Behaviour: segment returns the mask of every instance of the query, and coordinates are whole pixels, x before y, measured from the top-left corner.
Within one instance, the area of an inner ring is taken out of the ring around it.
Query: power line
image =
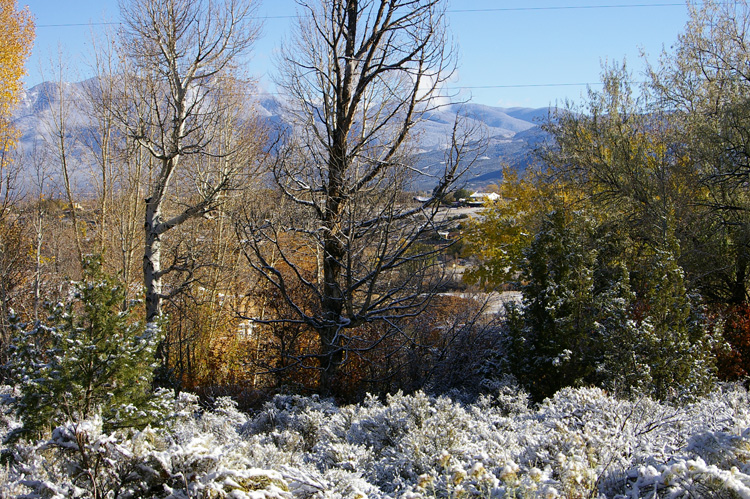
[[[467,13],[515,12],[534,11],[584,10],[605,9],[646,8],[685,7],[684,2],[648,4],[641,3],[637,4],[596,5],[569,6],[521,7],[489,8],[473,9],[449,9],[447,13],[456,13],[460,14]],[[74,27],[89,26],[119,25],[119,22],[90,22],[86,23],[44,24],[36,25],[36,28]],[[294,19],[300,17],[296,15],[277,15],[273,16],[259,16],[254,19],[260,20],[281,19]]]
[[[495,8],[461,9],[448,9],[446,13],[477,13],[500,12],[546,11],[559,10],[601,9],[643,8],[658,7],[685,7],[685,2],[678,2],[674,3],[642,4],[593,5],[581,6],[557,6],[535,7],[517,7]],[[276,16],[263,16],[257,18],[259,19],[287,19],[300,17],[296,15],[278,15]]]
[[[604,82],[583,82],[579,83],[551,83],[529,84],[513,84],[491,85],[452,85],[444,87],[442,90],[448,92],[459,90],[503,89],[512,88],[556,87],[594,86],[603,86]],[[253,91],[237,93],[231,95],[246,97],[255,97],[268,95],[275,96],[281,96],[285,95],[277,91]],[[644,84],[644,81],[630,81],[626,83],[634,85]],[[76,102],[80,100],[76,98],[72,98],[68,100]]]
[[[580,83],[551,83],[529,84],[515,84],[493,85],[463,86],[453,86],[447,87],[453,89],[491,89],[514,88],[552,87],[582,86],[602,85],[602,82],[582,82]]]
[[[497,8],[469,9],[460,9],[448,10],[449,13],[467,13],[504,12],[527,11],[541,11],[564,10],[599,9],[645,8],[652,7],[685,7],[685,2],[680,3],[639,4],[598,5],[576,6],[556,6],[534,7],[519,7]]]
[[[86,23],[77,23],[55,24],[43,24],[35,25],[35,28],[40,28],[63,27],[80,27],[89,26],[112,25],[120,25],[120,22],[88,22]]]

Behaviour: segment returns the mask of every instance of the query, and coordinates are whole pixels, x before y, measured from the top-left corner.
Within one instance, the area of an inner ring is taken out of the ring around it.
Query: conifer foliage
[[[91,259],[86,264],[83,281],[74,284],[69,301],[52,306],[48,320],[29,326],[14,321],[16,332],[14,349],[10,362],[10,371],[20,385],[21,396],[16,409],[24,422],[19,434],[37,435],[69,421],[78,421],[100,414],[105,428],[114,429],[121,427],[145,425],[151,419],[148,411],[151,400],[151,374],[154,368],[153,358],[158,339],[157,330],[146,330],[142,323],[132,320],[133,310],[128,308],[123,311],[124,289],[117,280],[103,273],[99,259]]]
[[[539,401],[567,386],[598,385],[622,394],[640,393],[663,399],[684,401],[708,391],[713,386],[715,369],[712,353],[712,333],[699,305],[688,295],[683,280],[683,271],[675,261],[672,250],[666,245],[637,256],[631,255],[633,241],[612,223],[598,220],[584,210],[572,210],[561,206],[546,215],[526,252],[521,275],[523,299],[522,306],[509,309],[507,328],[508,368]]]

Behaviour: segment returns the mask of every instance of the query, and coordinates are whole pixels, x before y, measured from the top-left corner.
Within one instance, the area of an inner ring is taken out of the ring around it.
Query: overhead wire
[[[543,11],[568,10],[614,9],[635,8],[650,8],[655,7],[659,8],[670,7],[685,7],[685,2],[665,2],[663,3],[649,4],[645,3],[629,4],[620,4],[608,5],[604,4],[588,5],[567,5],[545,6],[533,7],[529,6],[519,7],[500,7],[468,9],[448,9],[447,13],[479,13],[502,12]],[[35,26],[39,28],[70,27],[112,25],[122,24],[118,22],[88,22],[81,23],[41,24]],[[254,18],[258,20],[277,19],[294,19],[300,17],[293,14],[288,15],[258,16]]]
[[[642,8],[656,8],[685,7],[685,2],[662,2],[653,4],[643,3],[622,4],[567,5],[545,6],[501,7],[466,9],[448,9],[447,12],[451,14],[473,14],[499,12],[520,12],[576,10],[613,9]],[[448,89],[459,90],[467,90],[524,88],[574,87],[595,86],[602,85],[602,82],[559,82],[555,83],[535,83],[521,84],[452,86]],[[89,22],[83,23],[39,24],[35,28],[48,28],[120,25],[120,22]],[[275,15],[273,16],[257,16],[257,20],[282,19],[294,19],[300,17],[296,15]]]

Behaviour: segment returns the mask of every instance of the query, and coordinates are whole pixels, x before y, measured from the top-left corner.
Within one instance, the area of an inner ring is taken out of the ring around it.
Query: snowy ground
[[[4,446],[6,464],[0,471],[0,497],[53,498],[73,497],[246,498],[300,499],[305,498],[497,498],[614,497],[623,498],[684,497],[750,497],[750,397],[740,386],[725,386],[710,396],[686,407],[672,407],[646,398],[629,402],[616,399],[597,389],[565,389],[537,408],[528,408],[523,394],[501,382],[487,391],[494,393],[470,404],[420,394],[367,399],[363,404],[342,407],[316,397],[278,396],[255,414],[242,414],[229,399],[220,399],[212,411],[203,410],[192,396],[184,394],[173,402],[163,428],[103,434],[97,419],[59,427],[48,440]],[[13,391],[6,388],[4,399],[6,431],[19,423],[12,418]]]
[[[507,291],[505,292],[492,292],[488,293],[478,292],[465,293],[461,292],[457,292],[441,293],[443,295],[475,300],[483,305],[483,310],[485,314],[494,315],[504,312],[506,303],[520,303],[522,299],[522,293],[514,291]]]

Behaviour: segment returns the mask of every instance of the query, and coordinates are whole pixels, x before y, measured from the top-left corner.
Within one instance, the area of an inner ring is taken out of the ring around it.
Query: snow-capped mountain
[[[508,166],[524,170],[530,161],[531,146],[542,138],[544,134],[539,125],[548,119],[550,108],[502,108],[472,103],[447,106],[438,112],[429,114],[423,122],[418,125],[420,145],[423,152],[420,158],[420,169],[430,175],[416,185],[421,189],[429,188],[429,177],[440,174],[444,167],[446,143],[457,115],[465,116],[469,127],[475,126],[479,136],[486,140],[486,149],[460,181],[476,188],[497,182],[501,179],[503,166]]]
[[[427,114],[417,127],[418,147],[420,153],[419,168],[426,173],[433,175],[439,174],[443,167],[444,155],[457,114],[464,115],[468,126],[474,126],[487,141],[487,149],[462,181],[476,187],[499,181],[504,164],[523,169],[529,162],[529,145],[539,140],[543,133],[538,125],[548,117],[549,108],[502,108],[470,103],[449,105]],[[25,151],[29,151],[56,130],[54,122],[60,111],[59,103],[60,89],[58,83],[44,82],[25,91],[15,114],[15,121],[22,133],[20,144]],[[72,154],[84,161],[90,148],[86,140],[90,123],[82,106],[86,82],[63,83],[63,95],[67,98],[69,118],[69,133],[79,140],[74,141]],[[271,124],[283,123],[282,105],[279,98],[267,93],[261,93],[255,97],[255,110],[261,118]],[[429,175],[416,184],[416,188],[429,189],[434,181]]]

